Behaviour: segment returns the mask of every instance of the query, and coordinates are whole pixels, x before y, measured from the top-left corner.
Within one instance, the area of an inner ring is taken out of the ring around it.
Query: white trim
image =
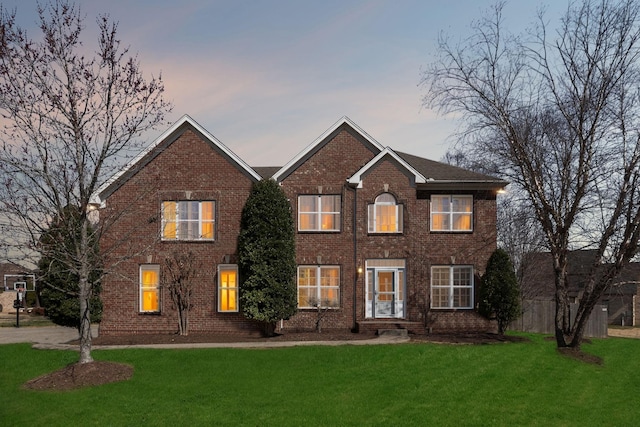
[[[377,155],[347,180],[349,184],[362,188],[362,182],[364,174],[376,164],[381,161],[384,157],[388,155],[398,162],[408,171],[414,176],[415,184],[423,184],[427,182],[427,179],[419,172],[394,152],[390,147],[386,147]]]
[[[365,314],[365,318],[370,319],[401,319],[406,317],[407,303],[407,282],[406,259],[386,259],[369,259],[365,260],[365,285],[364,290]],[[394,297],[389,313],[379,313],[376,306],[378,290],[377,286],[378,272],[391,272],[396,282],[396,288],[392,293]],[[398,294],[402,298],[395,298]]]
[[[150,152],[163,142],[167,138],[178,129],[186,123],[192,126],[206,137],[210,143],[214,144],[253,177],[259,182],[263,178],[246,163],[219,140],[193,119],[189,115],[185,114],[169,128],[158,137],[123,168],[104,182],[91,197],[91,204],[98,204],[104,208],[105,201],[100,199],[100,194],[146,156]]]
[[[348,125],[361,135],[365,139],[379,150],[381,151],[385,148],[377,141],[367,133],[354,122],[346,116],[344,116],[336,122],[318,137],[310,144],[273,175],[272,178],[277,182],[279,182],[282,175],[283,175],[318,146],[320,144],[332,133],[337,129],[344,124]]]

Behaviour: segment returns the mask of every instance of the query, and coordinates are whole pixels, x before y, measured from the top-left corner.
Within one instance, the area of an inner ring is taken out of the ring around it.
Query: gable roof
[[[420,187],[427,189],[431,188],[446,189],[455,187],[460,190],[460,184],[464,184],[464,189],[496,189],[504,188],[509,182],[492,176],[479,173],[458,167],[405,153],[397,152],[397,154],[427,179]]]
[[[361,128],[346,116],[344,116],[334,124],[317,138],[309,145],[274,174],[272,178],[278,182],[283,180],[302,164],[311,157],[325,145],[342,130],[350,131],[353,135],[360,139],[374,154],[377,154],[385,148]]]
[[[348,183],[357,187],[362,188],[362,181],[365,175],[377,164],[385,158],[390,158],[401,167],[404,168],[413,183],[420,184],[426,182],[426,178],[397,154],[389,147],[387,147],[382,151],[348,179]]]
[[[194,132],[220,152],[232,164],[253,180],[260,181],[262,178],[258,173],[227,147],[188,115],[184,115],[149,145],[137,156],[122,169],[101,185],[92,197],[92,203],[103,204],[109,196],[113,193],[129,179],[164,150],[160,148],[165,148],[178,139],[186,130],[190,130]]]

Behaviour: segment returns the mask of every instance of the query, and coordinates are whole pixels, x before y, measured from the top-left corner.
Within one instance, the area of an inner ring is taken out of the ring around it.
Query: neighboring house
[[[289,197],[296,226],[298,313],[277,326],[283,330],[312,330],[316,324],[318,303],[327,310],[322,322],[325,329],[338,328],[368,333],[387,328],[405,328],[412,332],[464,330],[493,330],[494,325],[475,312],[479,278],[496,246],[496,194],[507,182],[383,147],[348,118],[342,118],[282,168],[251,167],[187,115],[171,127],[126,168],[101,187],[97,195],[102,222],[119,214],[100,247],[117,265],[117,274],[109,273],[102,282],[103,314],[100,334],[161,333],[176,332],[177,315],[159,277],[162,263],[174,251],[191,252],[203,269],[192,298],[194,306],[190,314],[190,331],[220,333],[257,332],[258,325],[242,316],[238,302],[239,287],[236,248],[241,212],[253,183],[261,179],[275,179]]]
[[[598,303],[606,307],[608,315],[608,324],[623,325],[640,325],[639,311],[640,273],[640,263],[632,262],[617,276],[613,280],[611,286],[600,299]],[[523,284],[528,290],[528,294],[535,295],[532,299],[555,301],[555,278],[551,254],[546,252],[528,254],[523,263],[526,268],[521,276]],[[577,303],[581,295],[595,254],[595,250],[576,250],[568,253],[568,294],[570,302]]]
[[[2,279],[2,286],[0,289],[0,312],[5,311],[13,310],[13,301],[18,297],[17,294],[18,290],[22,289],[26,291],[35,291],[35,276],[32,271],[14,263],[8,262],[4,263],[0,263],[0,276]]]

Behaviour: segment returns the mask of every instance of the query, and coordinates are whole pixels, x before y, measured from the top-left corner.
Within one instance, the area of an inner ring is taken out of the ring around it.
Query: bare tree
[[[128,155],[141,149],[140,134],[162,123],[171,106],[163,100],[164,86],[160,77],[146,80],[135,57],[130,56],[117,37],[117,25],[104,15],[97,18],[98,40],[94,55],[82,44],[83,18],[78,7],[63,0],[52,0],[46,7],[38,6],[41,39],[33,40],[16,22],[16,14],[0,8],[0,109],[3,125],[0,129],[0,209],[3,244],[13,247],[13,254],[21,253],[26,259],[44,255],[54,259],[79,278],[80,319],[80,363],[91,363],[90,298],[92,285],[91,274],[100,258],[93,243],[106,233],[104,224],[91,228],[91,197],[106,176],[114,173],[114,168],[126,161]],[[63,237],[68,240],[66,245],[38,245],[39,236],[47,230],[53,218],[57,219]],[[78,207],[80,218],[65,215],[66,206]]]
[[[166,258],[162,268],[161,277],[161,281],[162,287],[167,289],[174,307],[178,313],[179,335],[189,335],[189,313],[193,307],[191,299],[193,290],[197,283],[199,273],[202,269],[191,252],[182,253],[175,251],[171,256]]]
[[[571,2],[556,33],[549,33],[542,11],[538,17],[538,25],[528,33],[517,37],[506,34],[502,17],[503,3],[497,3],[491,15],[474,23],[474,35],[456,46],[441,38],[439,61],[425,72],[423,82],[430,90],[424,101],[428,106],[438,106],[445,112],[458,111],[465,116],[468,126],[465,132],[469,155],[480,158],[526,193],[552,256],[555,279],[556,318],[556,340],[559,347],[580,347],[586,322],[594,307],[613,279],[637,252],[640,233],[640,140],[639,63],[639,2],[631,0],[586,0],[582,2]],[[569,250],[573,247],[587,247],[595,249],[574,322],[570,323],[567,279]]]
[[[499,194],[497,198],[497,238],[498,246],[507,252],[514,267],[520,288],[522,300],[533,299],[544,294],[545,288],[539,287],[540,267],[535,254],[547,250],[544,233],[536,219],[535,213],[526,193],[519,186],[510,186],[504,194]],[[493,168],[494,164],[487,162],[485,156],[476,156],[471,153],[466,153],[456,146],[448,150],[440,161],[488,175],[498,175],[502,172]]]

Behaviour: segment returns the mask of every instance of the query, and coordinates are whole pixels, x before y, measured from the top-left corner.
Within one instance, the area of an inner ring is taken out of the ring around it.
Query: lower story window
[[[238,269],[237,265],[220,265],[218,268],[218,312],[238,312]]]
[[[159,285],[160,265],[140,265],[140,312],[160,312],[160,307],[159,303],[160,299],[160,289]]]
[[[431,268],[431,308],[473,308],[473,266],[435,266]]]
[[[328,308],[335,308],[339,307],[340,280],[340,268],[337,266],[299,266],[297,278],[298,290],[298,308],[313,308],[317,307]]]

